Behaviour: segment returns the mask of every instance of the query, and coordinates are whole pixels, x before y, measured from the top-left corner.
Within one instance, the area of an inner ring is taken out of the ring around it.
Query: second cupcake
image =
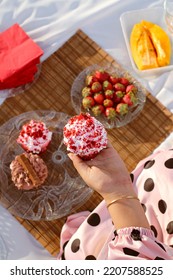
[[[30,152],[38,154],[42,152],[46,151],[47,148],[51,140],[52,136],[52,132],[47,128],[45,123],[44,123],[40,121],[32,120],[28,123],[23,125],[23,126],[17,139],[17,141],[23,148],[26,152]]]

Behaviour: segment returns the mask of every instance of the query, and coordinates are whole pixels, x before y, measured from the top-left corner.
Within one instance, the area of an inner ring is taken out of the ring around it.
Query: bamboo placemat
[[[74,115],[75,113],[70,100],[70,89],[75,78],[82,70],[88,66],[96,63],[100,64],[104,64],[108,62],[114,65],[119,64],[115,60],[85,34],[80,30],[69,39],[61,48],[47,59],[42,65],[41,75],[35,84],[29,90],[22,94],[8,99],[3,103],[0,109],[0,126],[11,118],[27,111],[42,110],[49,110],[62,111],[69,115]],[[172,127],[173,115],[155,98],[149,93],[147,93],[147,100],[143,110],[137,118],[129,124],[123,127],[108,130],[108,135],[113,145],[117,150],[125,162],[130,173],[139,161],[150,154],[172,131]],[[58,253],[59,247],[59,238],[61,229],[67,217],[52,221],[32,221],[26,220],[16,217],[25,228],[54,256]],[[75,211],[86,210],[93,210],[101,200],[98,194],[94,193],[92,197],[81,207]]]

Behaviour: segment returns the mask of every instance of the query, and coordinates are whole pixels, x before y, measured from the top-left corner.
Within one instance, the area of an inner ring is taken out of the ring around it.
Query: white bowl
[[[173,54],[171,57],[171,61],[169,66],[167,66],[156,68],[145,70],[139,70],[136,65],[133,59],[130,46],[130,36],[132,29],[135,24],[141,22],[139,21],[144,20],[149,21],[158,25],[167,33],[171,40],[171,45],[172,43],[172,37],[168,30],[165,21],[164,14],[164,10],[161,6],[156,8],[150,8],[137,10],[129,11],[124,13],[120,16],[120,20],[124,37],[126,45],[131,62],[133,68],[137,74],[143,77],[155,77],[167,71],[171,71],[173,68]]]

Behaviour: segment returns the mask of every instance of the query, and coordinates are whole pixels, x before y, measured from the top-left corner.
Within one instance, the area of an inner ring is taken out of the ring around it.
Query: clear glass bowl
[[[93,191],[86,185],[77,172],[67,154],[65,145],[63,143],[63,128],[70,117],[62,112],[46,111],[32,111],[20,115],[11,119],[0,127],[0,180],[1,202],[11,213],[24,219],[35,220],[51,220],[63,217],[69,214],[82,205],[91,195]],[[45,122],[46,126],[50,128],[53,133],[52,140],[48,147],[47,151],[40,155],[45,162],[48,168],[48,177],[43,185],[38,188],[27,191],[17,189],[11,179],[10,164],[13,159],[19,154],[24,152],[20,145],[16,141],[16,140],[23,125],[32,119],[39,120]]]
[[[138,99],[137,104],[134,106],[130,107],[129,112],[124,116],[116,116],[116,118],[112,120],[108,120],[103,114],[97,117],[96,118],[106,127],[104,128],[110,129],[116,127],[120,127],[125,125],[132,121],[133,119],[137,117],[143,108],[144,105],[146,100],[146,89],[134,78],[128,72],[117,66],[117,67],[110,65],[103,66],[95,64],[95,65],[90,66],[83,70],[76,78],[73,83],[71,90],[71,99],[72,105],[76,113],[78,114],[81,112],[88,112],[93,116],[94,116],[91,110],[85,110],[82,105],[82,89],[86,86],[85,83],[86,76],[91,73],[102,68],[110,74],[115,74],[120,77],[124,77],[128,79],[129,79],[130,83],[135,85],[137,87],[138,91],[136,95]]]
[[[38,69],[34,76],[34,80],[31,82],[20,86],[15,88],[6,89],[2,90],[0,90],[0,98],[8,98],[14,96],[15,96],[24,92],[30,88],[36,81],[40,75],[41,71],[41,64],[39,64],[38,63],[37,68]]]

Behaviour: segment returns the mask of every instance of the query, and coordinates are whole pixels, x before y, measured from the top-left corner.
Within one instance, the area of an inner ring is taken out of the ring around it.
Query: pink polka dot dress
[[[139,227],[135,227],[123,228],[116,231],[111,218],[104,201],[103,201],[91,212],[85,211],[69,216],[62,229],[60,244],[60,251],[58,255],[58,259],[63,260],[131,260],[173,260],[173,150],[155,152],[147,158],[141,161],[130,175],[133,185],[142,205],[149,222],[151,230]]]

